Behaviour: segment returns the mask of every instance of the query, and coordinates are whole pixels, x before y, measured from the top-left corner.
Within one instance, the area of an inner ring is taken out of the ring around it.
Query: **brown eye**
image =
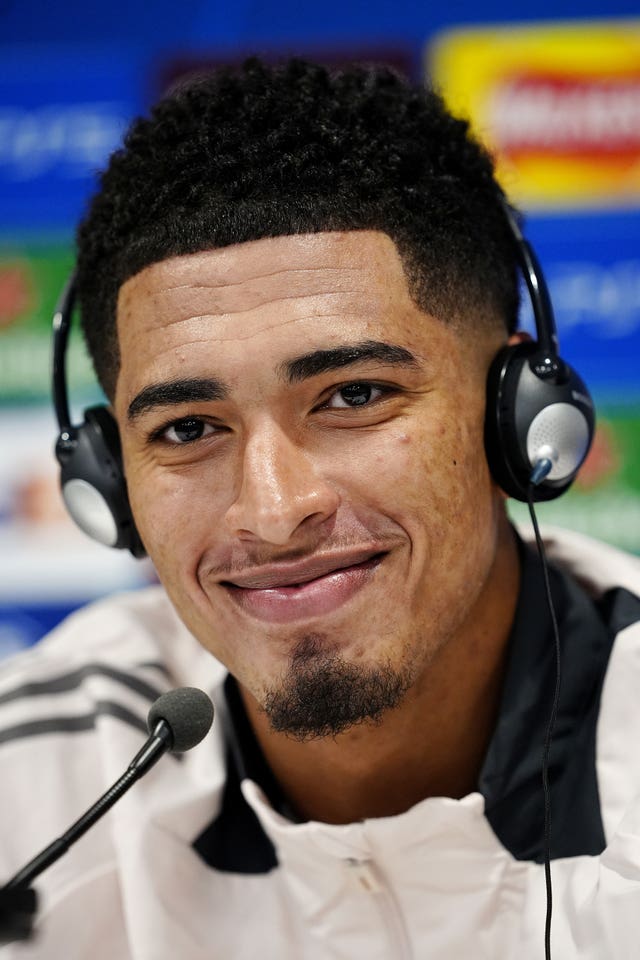
[[[202,420],[195,418],[187,418],[177,421],[167,428],[164,433],[165,438],[168,442],[181,444],[193,442],[202,438],[208,425]]]
[[[383,391],[379,388],[368,382],[356,382],[346,385],[337,390],[328,401],[327,406],[334,408],[345,408],[363,406],[368,404],[373,400],[377,400],[382,395]]]

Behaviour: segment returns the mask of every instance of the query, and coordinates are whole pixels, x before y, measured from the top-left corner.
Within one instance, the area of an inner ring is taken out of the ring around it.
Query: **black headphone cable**
[[[534,506],[534,488],[545,478],[552,468],[552,460],[544,459],[537,462],[531,475],[527,493],[527,501],[543,573],[546,598],[553,628],[555,657],[555,689],[550,713],[544,739],[542,762],[542,779],[544,803],[544,862],[546,894],[545,943],[545,960],[551,960],[551,941],[552,897],[550,834],[551,830],[551,802],[548,773],[550,749],[558,711],[561,682],[561,651],[558,625],[550,587],[549,574],[545,548],[540,532]]]

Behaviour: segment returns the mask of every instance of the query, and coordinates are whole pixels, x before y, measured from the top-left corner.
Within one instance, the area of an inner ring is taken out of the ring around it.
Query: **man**
[[[161,688],[190,682],[213,694],[218,718],[212,735],[180,765],[166,760],[38,883],[44,897],[37,939],[15,956],[157,958],[530,958],[541,956],[545,912],[542,744],[554,686],[553,637],[539,562],[506,520],[505,496],[491,475],[484,449],[485,391],[490,360],[505,343],[519,343],[516,253],[489,157],[433,93],[413,90],[388,71],[353,69],[338,75],[295,61],[273,71],[252,60],[239,72],[223,71],[179,89],[133,127],[122,150],[114,155],[79,232],[78,283],[86,339],[117,424],[132,515],[164,587],[108,601],[74,617],[38,649],[8,667],[2,684],[6,813],[2,863],[7,876],[80,813],[120,772],[140,744],[136,724]],[[556,956],[631,957],[640,887],[637,829],[640,764],[637,759],[638,563],[603,545],[558,533],[551,584],[562,640],[564,679],[551,762]]]

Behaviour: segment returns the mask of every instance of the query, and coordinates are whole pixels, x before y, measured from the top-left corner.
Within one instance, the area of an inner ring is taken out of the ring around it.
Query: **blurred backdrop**
[[[66,520],[59,498],[52,449],[56,431],[49,403],[50,325],[55,301],[73,262],[73,231],[102,164],[119,142],[129,119],[145,110],[173,81],[192,71],[257,53],[272,61],[293,53],[336,65],[355,60],[385,62],[415,79],[435,81],[457,112],[468,116],[496,154],[503,185],[528,216],[527,232],[545,268],[555,306],[563,355],[583,374],[596,399],[599,415],[595,446],[580,479],[567,497],[539,507],[541,521],[575,527],[640,554],[640,20],[636,3],[542,0],[514,20],[513,5],[503,0],[484,0],[481,17],[469,0],[452,4],[334,0],[302,4],[293,0],[236,0],[232,6],[207,0],[114,0],[106,5],[77,0],[0,0],[0,656],[34,642],[67,612],[95,596],[149,582],[154,576],[150,565],[91,543]],[[70,371],[75,413],[99,398],[82,345],[76,337],[71,350]],[[525,518],[517,504],[513,516]]]

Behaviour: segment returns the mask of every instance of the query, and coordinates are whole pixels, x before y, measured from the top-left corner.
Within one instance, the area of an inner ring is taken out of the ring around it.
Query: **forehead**
[[[393,241],[380,231],[326,233],[268,238],[223,248],[171,258],[151,265],[125,282],[120,291],[118,301],[118,331],[124,333],[128,320],[142,308],[151,320],[162,320],[165,312],[181,306],[187,294],[193,307],[198,304],[220,316],[243,313],[286,297],[305,299],[334,292],[348,299],[349,295],[371,302],[410,299],[401,260]]]
[[[122,360],[118,385],[129,392],[154,381],[158,382],[188,370],[189,374],[206,375],[211,364],[247,369],[258,359],[278,361],[305,349],[328,347],[353,340],[389,339],[419,353],[426,334],[444,326],[419,310],[411,298],[401,259],[393,242],[383,233],[362,231],[268,238],[235,246],[173,258],[149,266],[122,285],[118,303],[118,335]]]

